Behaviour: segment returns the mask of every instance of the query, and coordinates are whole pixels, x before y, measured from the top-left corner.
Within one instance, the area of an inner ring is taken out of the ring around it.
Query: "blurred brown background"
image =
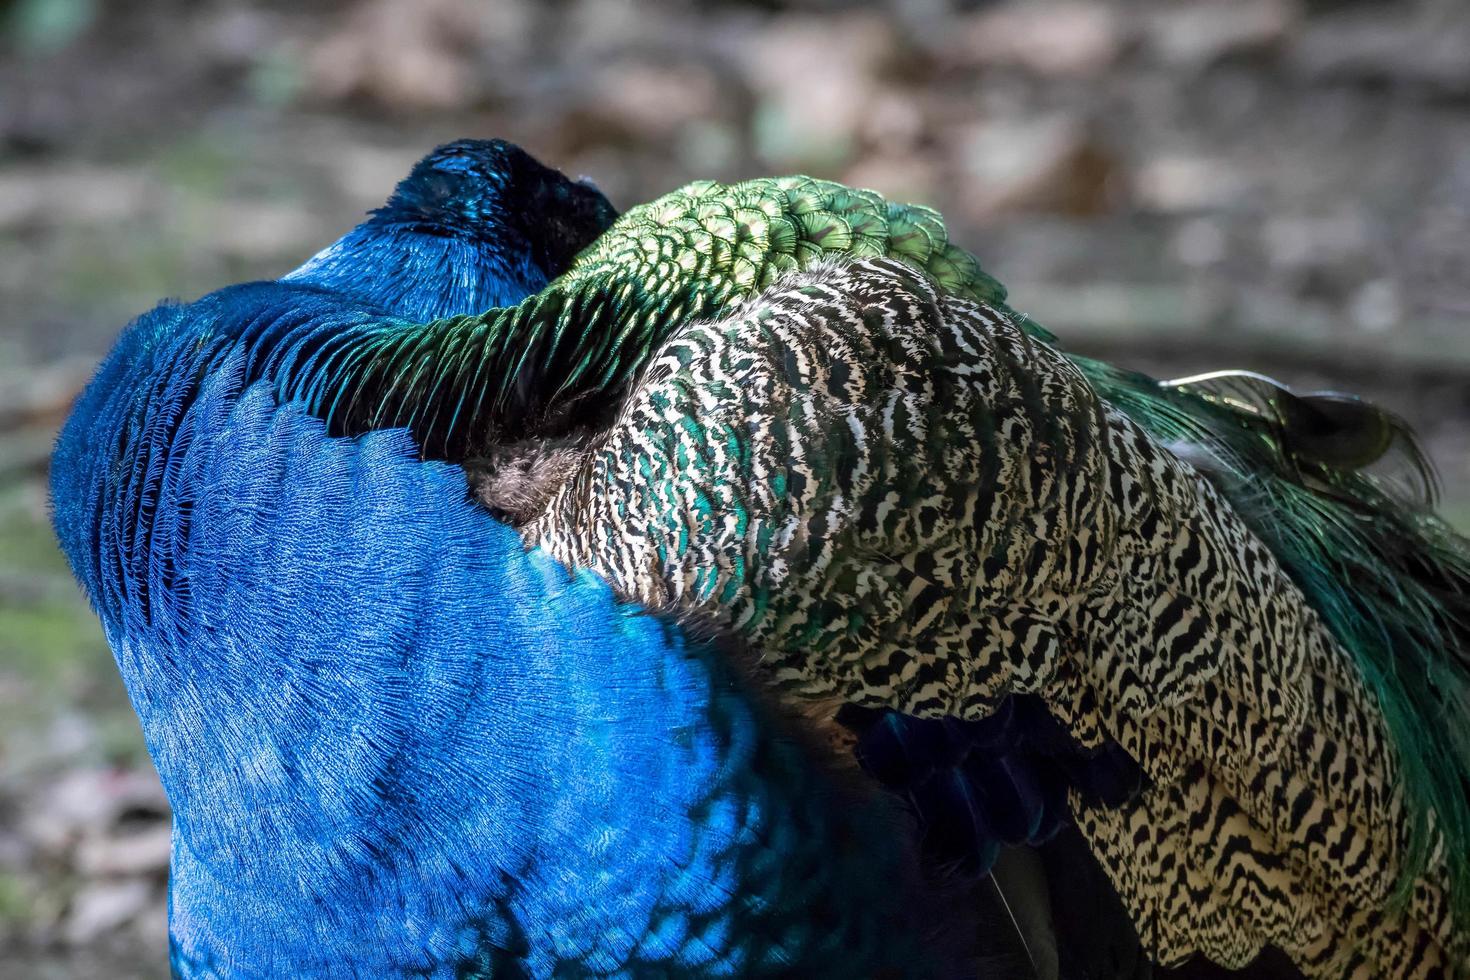
[[[624,208],[692,179],[806,171],[940,207],[956,236],[1011,288],[1014,299],[1071,346],[1168,376],[1228,366],[1259,369],[1293,383],[1361,390],[1414,420],[1441,467],[1451,519],[1470,526],[1470,6],[1456,0],[1020,3],[923,0],[874,6],[840,3],[676,4],[642,0],[370,0],[364,3],[227,3],[160,0],[8,0],[0,13],[0,977],[163,977],[167,812],[98,630],[49,538],[42,482],[51,438],[69,400],[122,324],[163,296],[190,298],[229,282],[280,275],[357,221],[430,146],[458,136],[508,136],[567,171],[591,176]]]

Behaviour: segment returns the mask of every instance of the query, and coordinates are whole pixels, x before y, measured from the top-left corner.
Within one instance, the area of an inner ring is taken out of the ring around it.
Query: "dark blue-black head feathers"
[[[601,192],[587,180],[572,180],[555,169],[545,166],[516,144],[498,139],[490,140],[461,140],[441,146],[417,163],[407,177],[399,183],[388,203],[373,214],[378,222],[408,226],[427,233],[501,241],[506,250],[519,245],[547,277],[553,277],[614,221],[618,214]]]
[[[611,225],[618,213],[597,188],[544,165],[514,143],[498,140],[459,140],[438,148],[416,164],[383,207],[337,242],[285,277],[284,281],[321,287],[413,321],[476,312],[513,304],[541,288],[567,268],[574,257]]]

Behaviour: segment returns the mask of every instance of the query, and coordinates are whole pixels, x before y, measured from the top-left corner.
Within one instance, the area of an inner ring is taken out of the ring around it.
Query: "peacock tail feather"
[[[1258,389],[1251,401],[1225,400],[1198,385],[1163,383],[1092,359],[1072,357],[1098,393],[1162,443],[1183,446],[1251,528],[1267,545],[1352,659],[1384,715],[1398,753],[1411,815],[1410,844],[1403,864],[1401,897],[1429,861],[1433,826],[1443,837],[1457,919],[1470,926],[1470,653],[1470,544],[1432,511],[1433,469],[1393,416],[1360,403],[1354,426],[1379,451],[1357,456],[1358,466],[1335,464],[1299,434],[1309,423],[1280,404],[1292,394]],[[1410,468],[1426,491],[1419,500],[1392,492],[1381,479],[1361,470],[1398,443],[1404,446]]]

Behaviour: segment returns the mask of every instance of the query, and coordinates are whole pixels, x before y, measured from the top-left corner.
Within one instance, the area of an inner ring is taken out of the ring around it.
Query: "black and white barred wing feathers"
[[[719,321],[682,327],[649,362],[614,424],[582,455],[568,455],[568,475],[522,532],[566,561],[595,569],[623,591],[652,605],[706,613],[752,641],[781,687],[808,696],[888,706],[923,716],[981,717],[1009,693],[1037,693],[1082,743],[1115,740],[1141,764],[1149,783],[1130,804],[1110,809],[1074,800],[1078,821],[1133,914],[1146,945],[1165,961],[1201,952],[1224,964],[1244,965],[1266,942],[1282,948],[1312,976],[1430,976],[1468,962],[1448,905],[1443,843],[1435,832],[1425,869],[1399,894],[1408,833],[1394,744],[1358,671],[1272,555],[1206,479],[1098,397],[1075,363],[1024,329],[1012,315],[943,292],[908,264],[876,258],[796,273]]]
[[[652,359],[621,415],[526,533],[603,571],[646,603],[707,609],[771,652],[779,681],[799,691],[933,715],[985,713],[1011,687],[1048,673],[1058,654],[1053,600],[1062,601],[1092,577],[1113,529],[1096,523],[1101,454],[1087,451],[1103,423],[1099,406],[1068,364],[1015,328],[995,337],[990,358],[974,346],[982,335],[947,314],[950,304],[908,266],[875,260],[801,275],[721,321],[686,327]],[[1056,549],[1060,528],[1086,524],[1081,548]],[[991,615],[1022,595],[1036,606],[998,624]],[[1030,580],[1067,583],[1053,596],[1027,586]],[[1025,646],[1026,660],[1012,663],[1003,646]],[[1051,364],[1021,367],[1048,353]]]

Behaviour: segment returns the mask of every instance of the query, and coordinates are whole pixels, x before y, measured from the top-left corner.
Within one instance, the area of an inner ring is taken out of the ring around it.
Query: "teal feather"
[[[1431,813],[1445,839],[1457,919],[1470,922],[1470,669],[1470,545],[1422,502],[1392,495],[1377,478],[1357,468],[1329,464],[1292,451],[1292,433],[1281,416],[1243,412],[1183,386],[1162,383],[1093,359],[1072,357],[1104,400],[1119,408],[1162,443],[1187,443],[1216,463],[1203,469],[1253,530],[1266,543],[1354,661],[1377,700],[1398,748],[1412,815],[1409,847],[1400,878],[1405,886],[1427,865]],[[1427,461],[1412,447],[1413,466],[1432,474]]]

